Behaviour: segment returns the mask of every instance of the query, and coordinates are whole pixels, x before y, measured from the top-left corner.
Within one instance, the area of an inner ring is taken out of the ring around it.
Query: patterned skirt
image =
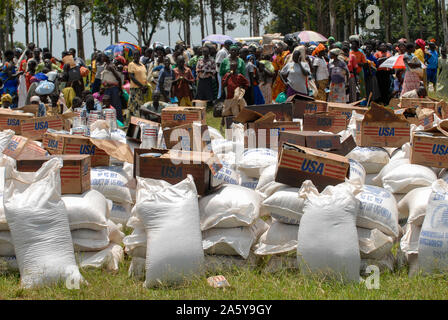
[[[346,103],[347,103],[347,97],[345,83],[332,83],[334,82],[330,83],[330,91],[328,99],[329,102]]]

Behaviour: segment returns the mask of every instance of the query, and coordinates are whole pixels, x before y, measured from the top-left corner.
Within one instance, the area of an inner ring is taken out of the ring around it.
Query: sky
[[[227,35],[234,37],[250,37],[249,25],[243,26],[239,23],[241,16],[236,14],[232,21],[238,24],[234,30],[226,32]],[[58,57],[64,49],[63,37],[61,28],[54,28],[53,35],[53,54]],[[168,46],[168,27],[166,22],[162,22],[160,27],[153,36],[153,41],[161,42]],[[90,24],[84,28],[84,46],[86,57],[89,57],[93,50],[93,45]],[[25,44],[25,27],[23,21],[19,20],[15,27],[14,41],[19,41]],[[102,36],[98,30],[95,35],[97,45],[97,49],[104,50],[110,43],[110,36]],[[191,37],[193,46],[201,44],[201,36],[200,25],[191,25]],[[171,34],[171,47],[174,47],[176,40],[178,40],[179,23],[174,22],[170,24]],[[76,35],[76,31],[71,29],[68,33],[67,38],[67,48],[77,48]],[[47,47],[45,24],[39,25],[39,47]],[[119,40],[136,43],[135,39],[125,31],[121,31],[119,35]],[[209,12],[207,12],[207,21],[208,33],[206,28],[206,34],[212,34],[211,20]],[[261,34],[264,33],[263,25],[267,23],[272,17],[271,13],[261,22]],[[129,24],[128,27],[129,31],[135,35],[137,34],[137,26]],[[221,27],[217,24],[217,33],[220,33]],[[86,20],[87,16],[83,18],[83,24]],[[29,29],[31,40],[31,26]],[[182,29],[180,34],[183,35]]]

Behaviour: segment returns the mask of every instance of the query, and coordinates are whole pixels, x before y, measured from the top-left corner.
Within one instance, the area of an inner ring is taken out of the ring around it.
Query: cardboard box
[[[27,157],[31,158],[36,157],[43,157],[48,155],[48,152],[44,149],[40,147],[34,142],[26,137],[16,135],[13,136],[8,145],[3,152],[6,155],[16,159],[20,157]]]
[[[245,109],[257,112],[262,115],[265,115],[270,112],[274,114],[277,121],[292,121],[293,117],[292,112],[292,103],[283,103],[281,104],[274,104],[254,105],[246,106]]]
[[[163,132],[165,142],[167,149],[171,149],[176,148],[180,150],[202,152],[212,152],[211,144],[211,140],[207,125],[202,125],[190,123],[185,125],[179,126],[169,129],[165,129]]]
[[[269,148],[277,151],[280,145],[279,142],[279,136],[280,132],[288,131],[299,132],[302,130],[301,123],[299,122],[285,121],[280,121],[276,122],[253,122],[245,124],[245,130],[248,132],[245,136],[245,148]]]
[[[163,128],[168,127],[173,127],[181,125],[188,124],[194,122],[201,122],[202,124],[206,124],[206,107],[173,107],[169,106],[162,109],[161,116],[161,124]]]
[[[88,155],[57,155],[59,156],[37,157],[22,157],[16,160],[17,171],[28,172],[34,172],[41,168],[43,163],[54,157],[60,157],[63,161],[63,166],[60,171],[61,183],[61,194],[81,194],[91,189],[90,171],[91,165],[91,157]]]
[[[148,124],[156,126],[160,129],[160,123],[159,123],[145,119],[132,116],[131,117],[130,122],[127,130],[126,137],[138,142],[141,142],[141,133],[140,124]]]
[[[303,131],[299,132],[287,131],[282,131],[279,135],[279,147],[281,147],[283,143],[289,143],[310,148],[322,150],[336,150],[341,149],[340,136],[336,134],[331,134],[314,131]]]
[[[406,118],[409,123],[419,126],[423,126],[425,129],[433,127],[434,117],[435,112],[433,109],[425,108],[421,108],[419,107],[415,108],[411,107],[413,108],[398,109],[394,111],[397,114],[401,114]]]
[[[91,155],[91,167],[102,166],[108,166],[110,162],[110,156],[102,149],[98,148],[94,145],[89,137],[73,135],[49,133],[45,133],[43,139],[43,145],[46,150],[52,155],[69,154]]]
[[[136,148],[134,151],[134,177],[140,177],[165,180],[173,185],[185,179],[189,173],[192,175],[199,195],[203,195],[212,189],[212,176],[218,172],[222,167],[222,165],[217,157],[213,153],[190,152],[186,151],[182,152],[177,152],[173,150],[151,149],[140,149]],[[146,153],[161,153],[161,157],[145,156]]]
[[[438,125],[432,128],[422,131],[417,131],[413,133],[411,147],[411,157],[410,159],[412,164],[417,164],[431,167],[448,168],[448,120],[444,120]]]
[[[328,102],[327,109],[328,112],[333,114],[346,116],[347,120],[350,120],[352,115],[352,111],[356,111],[359,114],[365,114],[369,109],[365,107],[356,106],[351,104],[338,103]]]
[[[193,100],[192,103],[193,106],[196,107],[207,107],[208,101],[206,100]]]
[[[292,107],[292,112],[293,118],[303,118],[304,114],[308,114],[317,113],[327,112],[327,102],[325,101],[314,100],[314,98],[309,97],[298,94],[291,96],[287,99],[288,102],[292,102],[293,106]]]
[[[427,97],[428,98],[401,98],[400,103],[400,108],[414,108],[418,107],[425,108],[429,108],[435,111],[435,112],[439,118],[444,119],[448,117],[447,105],[445,101]]]
[[[289,185],[293,187],[300,187],[305,180],[311,180],[318,190],[321,191],[328,185],[336,185],[345,181],[348,176],[350,164],[348,159],[342,156],[318,150],[292,144],[288,143],[284,143],[282,147],[277,171],[275,181]]]
[[[29,138],[33,140],[42,140],[42,138],[47,129],[63,130],[64,126],[64,122],[61,116],[55,115],[57,116],[39,117],[34,118],[27,120],[22,120],[20,125],[21,131],[21,135],[25,137]]]
[[[390,109],[372,103],[370,110],[364,115],[364,120],[356,122],[356,142],[358,146],[367,147],[400,147],[405,143],[410,141],[410,124],[403,115],[396,114]]]
[[[338,133],[346,129],[348,124],[348,120],[347,120],[346,116],[329,113],[317,113],[313,114],[304,114],[303,123],[303,131],[317,131],[321,130],[327,132]]]
[[[21,121],[33,118],[33,114],[26,114],[8,109],[0,109],[0,130],[5,130],[10,129],[14,131],[16,135],[21,135]]]

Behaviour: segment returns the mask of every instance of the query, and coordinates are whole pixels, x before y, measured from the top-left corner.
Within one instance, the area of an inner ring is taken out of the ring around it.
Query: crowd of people
[[[43,104],[50,104],[55,113],[60,113],[70,108],[82,108],[87,112],[109,108],[115,109],[119,121],[125,126],[132,115],[139,116],[142,109],[158,114],[165,105],[172,104],[191,106],[194,99],[211,102],[234,99],[236,90],[247,105],[281,102],[296,94],[311,96],[318,100],[345,103],[362,100],[366,103],[368,99],[387,105],[392,97],[425,97],[429,88],[442,94],[448,95],[448,66],[445,47],[438,47],[434,39],[427,41],[418,38],[414,43],[403,38],[394,44],[373,40],[362,41],[361,36],[353,35],[346,41],[338,42],[331,36],[326,43],[302,43],[299,39],[288,33],[282,40],[274,40],[269,44],[233,42],[229,39],[221,45],[210,42],[191,48],[179,40],[173,50],[159,42],[133,51],[128,55],[113,55],[99,51],[92,53],[90,65],[76,55],[75,48],[63,52],[59,60],[46,48],[38,48],[31,42],[24,51],[17,48],[0,53],[0,86],[1,106],[13,109],[28,104],[42,105],[42,113],[46,112]],[[384,67],[383,63],[394,56],[402,56],[402,67]]]

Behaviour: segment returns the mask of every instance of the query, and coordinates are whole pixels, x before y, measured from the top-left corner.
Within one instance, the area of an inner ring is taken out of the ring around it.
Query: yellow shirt
[[[141,64],[137,65],[136,63],[132,62],[128,65],[128,74],[133,74],[136,79],[140,84],[145,85],[147,84],[147,73],[145,65]],[[138,88],[140,87],[131,80],[130,83],[130,88]]]
[[[417,58],[423,63],[425,62],[424,53],[422,49],[420,48],[418,48],[414,53]]]

